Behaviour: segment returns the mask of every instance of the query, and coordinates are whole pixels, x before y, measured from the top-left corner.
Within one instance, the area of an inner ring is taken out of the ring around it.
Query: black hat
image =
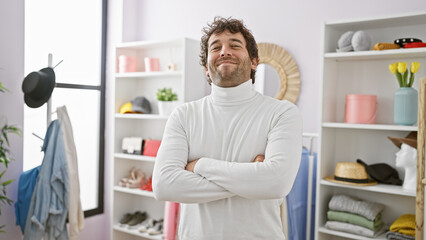
[[[24,100],[27,105],[32,108],[37,108],[41,106],[48,101],[52,93],[55,86],[55,74],[52,68],[48,67],[44,68],[37,72],[32,72],[26,76],[22,84],[22,90],[24,93]]]
[[[402,185],[402,181],[399,177],[398,172],[394,168],[389,165],[385,163],[380,163],[369,165],[368,165],[360,159],[356,159],[358,160],[356,161],[364,166],[369,176],[375,180],[380,183],[395,185]]]

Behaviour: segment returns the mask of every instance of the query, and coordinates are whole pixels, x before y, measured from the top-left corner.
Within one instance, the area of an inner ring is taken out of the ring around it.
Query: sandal
[[[131,176],[131,180],[130,178],[126,184],[126,187],[131,188],[138,188],[141,186],[141,182],[144,181],[145,181],[145,175],[140,168],[138,168],[133,171],[132,170]]]
[[[118,184],[119,186],[123,187],[127,187],[127,184],[132,177],[133,172],[135,171],[136,167],[132,167],[130,171],[129,170],[129,175],[127,177],[121,178]]]

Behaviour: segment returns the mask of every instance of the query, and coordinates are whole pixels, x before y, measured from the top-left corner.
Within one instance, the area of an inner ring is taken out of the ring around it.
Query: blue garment
[[[17,202],[16,200],[15,205],[16,225],[20,226],[22,233],[25,229],[25,223],[30,205],[32,196],[37,179],[39,172],[40,166],[34,168],[24,172],[20,176],[18,186],[18,191]]]
[[[288,240],[306,240],[306,224],[307,202],[308,179],[309,155],[309,150],[303,148],[302,154],[302,158],[298,172],[294,183],[292,189],[286,198],[287,202],[288,226]],[[314,240],[315,212],[315,204],[316,182],[317,155],[314,153],[313,163],[312,178],[312,186],[311,217],[311,227],[310,236],[311,240]]]
[[[69,183],[63,135],[59,121],[55,119],[49,126],[47,131],[42,149],[45,153],[31,202],[30,209],[28,213],[24,234],[24,240],[41,240],[42,238],[51,240],[58,239],[68,239],[66,224],[67,213],[68,209],[68,189]]]

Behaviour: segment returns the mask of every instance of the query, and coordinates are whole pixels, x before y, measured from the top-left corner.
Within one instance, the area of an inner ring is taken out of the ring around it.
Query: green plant
[[[0,174],[0,216],[1,214],[1,207],[6,204],[12,205],[13,201],[6,196],[6,187],[14,181],[14,179],[4,180],[3,177],[6,172],[8,168],[9,163],[14,160],[10,155],[10,151],[9,149],[10,145],[8,135],[12,133],[21,136],[21,130],[17,127],[6,123],[1,127],[0,138],[0,169],[4,169]],[[0,92],[9,92],[9,90],[4,87],[0,81]],[[4,232],[3,227],[4,229],[5,225],[1,225],[0,228],[0,232]]]
[[[418,70],[420,66],[420,62],[413,62],[411,63],[410,72],[410,77],[408,82],[408,78],[407,63],[405,62],[396,62],[389,65],[389,69],[393,75],[394,74],[395,74],[398,81],[400,87],[412,87],[412,86],[414,82],[414,75]]]
[[[160,88],[162,89],[158,89],[157,94],[157,100],[162,101],[174,101],[178,100],[177,95],[177,94],[173,92],[171,88]]]

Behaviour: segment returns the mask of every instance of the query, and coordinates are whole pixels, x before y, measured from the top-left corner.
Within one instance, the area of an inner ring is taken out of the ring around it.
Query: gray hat
[[[341,35],[338,41],[338,48],[335,50],[338,52],[360,51],[363,51],[370,50],[371,44],[371,39],[369,35],[364,31],[357,31],[355,32],[351,31],[347,31]]]
[[[131,110],[135,112],[141,112],[147,114],[151,113],[151,107],[150,103],[145,97],[141,96],[140,97],[136,97],[135,99],[131,101],[132,105],[132,109]]]
[[[338,48],[335,50],[338,52],[346,52],[353,51],[352,40],[352,36],[353,38],[354,32],[352,31],[348,31],[341,35],[338,41]]]
[[[365,32],[363,31],[359,31],[355,32],[352,38],[352,45],[354,49],[354,51],[363,51],[370,50],[371,40],[370,36]]]

